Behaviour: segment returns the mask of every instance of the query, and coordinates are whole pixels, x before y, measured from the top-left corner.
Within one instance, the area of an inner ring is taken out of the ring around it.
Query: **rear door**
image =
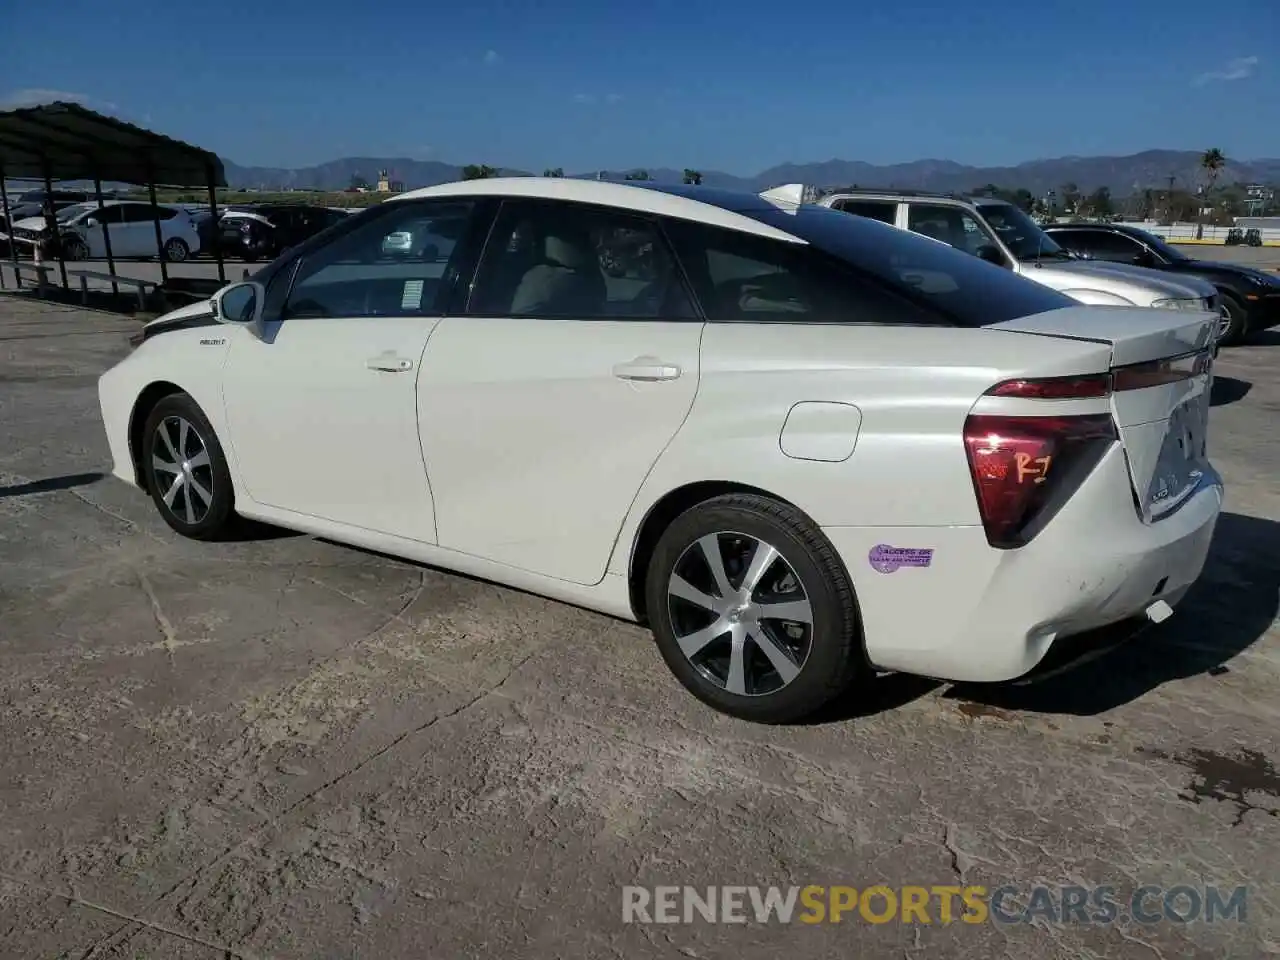
[[[120,222],[109,227],[114,255],[120,256],[139,257],[158,256],[159,252],[155,236],[155,208],[148,204],[136,203],[124,203],[119,205],[120,213]]]
[[[617,535],[644,478],[685,419],[698,386],[701,325],[660,229],[653,220],[620,212],[557,201],[507,200],[498,214],[462,315],[445,317],[428,344],[419,390],[419,420],[437,512],[440,546],[582,585],[602,580]]]

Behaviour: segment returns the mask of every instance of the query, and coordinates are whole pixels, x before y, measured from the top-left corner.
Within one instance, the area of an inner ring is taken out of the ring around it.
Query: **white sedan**
[[[967,681],[1002,681],[1030,672],[1058,640],[1116,622],[1163,620],[1202,571],[1224,492],[1205,450],[1215,317],[1208,313],[1090,306],[927,239],[775,193],[757,195],[547,178],[452,182],[398,196],[295,248],[246,281],[147,325],[133,353],[100,378],[101,406],[117,476],[146,490],[174,531],[205,540],[227,533],[238,515],[467,573],[648,624],[669,667],[693,694],[726,713],[767,723],[794,720],[817,710],[861,676],[885,669]],[[407,231],[435,256],[406,256],[398,239]]]
[[[106,257],[108,238],[113,257],[157,257],[162,250],[165,259],[171,262],[183,262],[200,250],[200,240],[197,228],[189,213],[177,207],[139,202],[108,200],[102,204],[87,202],[66,207],[55,214],[62,254],[71,261]],[[38,216],[17,221],[13,232],[15,240],[37,243],[48,232],[45,217]],[[157,244],[156,221],[160,226],[160,240]]]

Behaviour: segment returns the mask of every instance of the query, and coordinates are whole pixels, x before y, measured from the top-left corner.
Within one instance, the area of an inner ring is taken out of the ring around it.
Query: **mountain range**
[[[820,162],[781,164],[749,177],[703,169],[703,185],[722,188],[757,191],[785,183],[799,182],[824,187],[853,185],[946,192],[972,190],[990,183],[1006,189],[1026,188],[1037,196],[1071,182],[1084,193],[1106,185],[1114,195],[1124,196],[1145,188],[1166,187],[1173,176],[1175,188],[1192,189],[1204,182],[1199,151],[1151,150],[1127,156],[1073,156],[1036,160],[1005,167],[974,167],[946,160],[930,159],[887,165],[837,159]],[[462,166],[448,163],[390,157],[351,157],[303,168],[244,167],[223,159],[229,186],[242,188],[343,190],[358,176],[373,184],[382,170],[410,189],[460,179]],[[1280,158],[1243,161],[1229,160],[1218,182],[1280,183]],[[666,168],[646,168],[651,178],[659,182],[680,182],[684,171]],[[627,170],[569,173],[575,177],[622,179]],[[529,175],[529,171],[500,168],[503,175]]]

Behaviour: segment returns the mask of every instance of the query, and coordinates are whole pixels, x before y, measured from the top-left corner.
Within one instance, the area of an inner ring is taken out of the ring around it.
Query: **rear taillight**
[[[1009,380],[998,384],[986,392],[988,396],[1054,400],[1102,398],[1110,394],[1112,387],[1110,374],[1097,375]]]
[[[1111,416],[1103,415],[1018,417],[1014,416],[969,415],[964,426],[964,440],[982,520],[990,545],[1003,549],[1018,547],[1029,541],[1082,482],[1117,436]]]
[[[1207,350],[1118,368],[1113,373],[1113,389],[1117,392],[1140,389],[1188,380],[1208,372],[1212,361],[1212,351]]]

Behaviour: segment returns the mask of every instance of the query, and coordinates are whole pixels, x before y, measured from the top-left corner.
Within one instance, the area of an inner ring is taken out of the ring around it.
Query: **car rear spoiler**
[[[772,188],[758,194],[761,198],[772,203],[787,206],[796,206],[808,203],[816,203],[820,196],[820,192],[817,187],[798,183],[791,183]]]

